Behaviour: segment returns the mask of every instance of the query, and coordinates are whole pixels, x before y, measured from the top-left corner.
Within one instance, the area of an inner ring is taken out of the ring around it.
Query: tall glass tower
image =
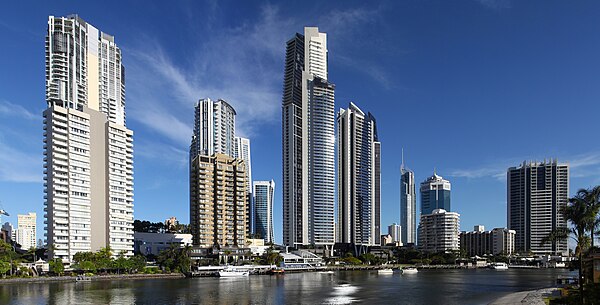
[[[273,224],[273,199],[275,186],[275,182],[272,180],[270,181],[254,181],[253,189],[254,203],[255,208],[254,213],[255,225],[254,231],[256,235],[265,240],[265,243],[274,243]]]
[[[352,102],[347,109],[340,109],[338,116],[338,135],[337,139],[338,149],[338,165],[337,169],[338,181],[338,199],[337,242],[344,243],[350,243],[356,247],[357,253],[366,251],[366,246],[379,245],[381,232],[380,225],[380,182],[380,143],[378,138],[375,117],[370,113],[366,114]]]
[[[287,42],[282,107],[282,172],[283,182],[282,186],[283,214],[283,243],[288,246],[305,245],[332,245],[335,241],[334,217],[335,167],[334,161],[335,141],[334,125],[335,121],[334,98],[335,86],[327,80],[327,36],[315,27],[306,27],[303,34],[298,33]]]
[[[444,179],[440,176],[438,176],[434,171],[434,174],[421,183],[420,194],[421,192],[421,215],[431,214],[436,209],[443,209],[447,211],[451,211],[450,199],[451,185],[449,181]]]
[[[401,238],[401,242],[404,244],[416,243],[416,225],[417,221],[416,214],[416,192],[414,176],[414,172],[411,170],[405,167],[403,153],[402,154],[402,162],[400,170],[401,177],[400,186],[400,200]]]

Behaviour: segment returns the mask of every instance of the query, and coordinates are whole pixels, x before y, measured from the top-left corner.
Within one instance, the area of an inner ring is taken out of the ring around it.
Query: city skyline
[[[594,53],[598,46],[593,33],[577,36],[594,38],[586,41],[560,33],[552,38],[536,31],[536,25],[522,17],[535,10],[527,4],[514,3],[508,8],[490,8],[473,1],[454,4],[439,4],[446,8],[457,6],[465,10],[444,14],[428,3],[422,9],[409,5],[406,10],[422,17],[431,14],[441,17],[428,27],[418,27],[418,18],[408,18],[392,32],[385,28],[376,33],[367,32],[359,26],[365,24],[364,16],[378,16],[390,22],[390,15],[384,11],[399,12],[399,7],[389,3],[372,9],[352,3],[343,7],[330,6],[319,15],[311,17],[305,9],[288,24],[276,21],[288,16],[282,7],[260,4],[248,10],[258,17],[244,16],[243,20],[256,21],[257,29],[234,23],[253,35],[272,27],[259,26],[276,24],[283,34],[270,32],[269,39],[246,51],[276,62],[263,67],[266,73],[262,79],[252,78],[257,90],[249,92],[240,80],[249,77],[244,71],[237,78],[224,73],[233,54],[225,52],[222,71],[215,70],[219,80],[232,80],[231,85],[212,85],[208,89],[194,83],[194,75],[189,76],[183,53],[192,51],[183,48],[181,54],[168,47],[171,38],[147,20],[135,15],[132,19],[103,16],[94,4],[44,4],[25,10],[17,4],[9,4],[7,10],[24,13],[6,14],[0,34],[5,41],[13,41],[0,65],[20,72],[10,76],[4,75],[0,87],[0,114],[3,118],[0,158],[5,166],[0,166],[0,190],[3,207],[13,215],[31,210],[43,215],[40,199],[42,193],[41,122],[40,115],[44,101],[43,58],[40,47],[48,14],[60,16],[75,12],[98,27],[116,36],[125,54],[128,90],[128,124],[136,133],[136,200],[145,208],[136,210],[136,219],[163,220],[159,207],[166,201],[174,209],[168,213],[187,220],[187,182],[181,172],[187,172],[187,148],[191,127],[188,107],[181,106],[179,95],[194,95],[186,104],[205,96],[221,97],[232,102],[244,120],[240,122],[244,136],[252,139],[254,179],[281,182],[278,151],[279,141],[281,74],[284,50],[280,47],[290,35],[307,25],[314,25],[330,35],[331,62],[330,73],[337,86],[336,110],[351,100],[365,101],[364,107],[378,114],[378,126],[381,137],[397,144],[384,145],[382,167],[382,224],[399,222],[398,172],[400,145],[405,147],[416,181],[423,181],[434,168],[453,183],[452,210],[461,212],[461,222],[466,229],[479,222],[489,227],[506,227],[506,195],[505,170],[526,160],[542,160],[546,157],[556,157],[571,164],[572,175],[570,195],[578,188],[598,184],[599,147],[572,147],[566,144],[551,144],[543,147],[517,139],[503,140],[525,126],[517,122],[529,111],[536,111],[540,118],[566,101],[589,108],[588,114],[595,112],[598,92],[590,86],[599,62],[586,52]],[[564,130],[551,126],[539,136],[541,141],[568,135],[574,144],[585,135],[587,113]],[[393,54],[400,54],[401,64],[390,62],[385,49],[372,52],[359,53],[363,46],[404,37],[408,53],[397,52],[398,45],[377,44],[392,49]],[[553,4],[540,14],[559,17],[557,26],[568,24],[573,31],[587,33],[584,27],[576,24],[567,13],[577,9]],[[184,75],[173,100],[157,93],[159,103],[149,95],[162,88],[146,75],[153,70],[157,78],[171,85],[178,76]],[[479,30],[460,38],[456,33],[470,29],[465,23],[457,28],[440,30],[450,17],[457,15],[482,24]],[[578,58],[565,56],[558,50],[549,50],[550,56],[538,58],[536,50],[552,44],[555,40],[580,49]],[[222,29],[220,36],[206,36],[210,42],[241,42],[232,27],[217,23],[213,29]],[[439,130],[439,126],[419,122],[425,120],[445,123],[447,138],[434,141],[435,145],[418,139]],[[523,56],[510,63],[495,49],[507,45],[517,48]],[[524,33],[504,37],[507,41],[489,38],[511,27],[510,19],[522,27]],[[274,211],[276,238],[281,238],[281,202],[276,199]],[[570,80],[551,73],[532,73],[532,71],[577,71],[577,77]],[[525,37],[533,37],[530,49],[519,49],[518,43]],[[438,144],[446,147],[444,159],[432,153]],[[487,57],[499,59],[505,67],[489,66]],[[428,46],[444,47],[443,56],[432,54]],[[440,107],[423,117],[424,104]],[[407,132],[397,133],[401,125],[415,128],[414,135]],[[246,89],[248,101],[235,93],[236,87]],[[198,43],[190,33],[182,32],[185,42]],[[476,207],[484,202],[491,215],[482,214]],[[402,108],[402,123],[389,114]],[[495,140],[479,146],[482,134]],[[461,71],[457,78],[445,79],[452,71]],[[452,116],[452,124],[441,119],[441,114]],[[260,70],[243,65],[254,76]],[[148,50],[142,46],[152,31]],[[217,17],[228,8],[224,6],[214,12]],[[432,33],[430,38],[415,38],[422,33]],[[2,219],[16,224],[16,217],[12,216]],[[130,12],[134,9],[125,4],[122,12]],[[463,57],[476,62],[465,66]],[[364,42],[353,44],[354,37],[360,37]],[[577,20],[584,22],[589,16],[584,14]],[[511,124],[503,123],[507,116],[512,117]],[[472,83],[469,75],[482,79]],[[472,51],[460,45],[468,42]],[[200,48],[214,59],[214,53]],[[433,61],[431,66],[423,64],[424,60]],[[363,83],[367,89],[356,90]],[[478,18],[479,13],[491,20]],[[335,25],[334,20],[348,26]],[[528,83],[526,90],[519,83]],[[423,92],[438,91],[438,95]],[[568,114],[580,114],[573,109]],[[257,36],[243,35],[256,40]],[[268,78],[271,71],[275,80]],[[447,41],[442,33],[450,35]],[[384,73],[379,79],[376,72]]]

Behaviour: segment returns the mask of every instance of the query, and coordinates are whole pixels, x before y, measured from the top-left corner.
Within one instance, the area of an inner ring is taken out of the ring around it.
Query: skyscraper
[[[400,187],[400,221],[402,229],[401,242],[404,244],[416,243],[416,225],[417,221],[416,214],[416,192],[414,176],[414,172],[404,166],[404,157],[402,151],[402,161],[400,171],[401,176]]]
[[[434,174],[421,183],[420,193],[421,191],[421,215],[430,214],[436,209],[443,209],[447,211],[451,211],[450,199],[451,185],[449,181],[444,179],[440,176],[438,176],[434,171]]]
[[[401,226],[395,223],[394,223],[388,226],[388,234],[392,237],[392,241],[394,242],[398,242],[401,241],[401,235],[402,230]]]
[[[211,156],[216,153],[225,154],[231,156],[235,156],[235,119],[236,113],[233,107],[225,101],[220,99],[215,102],[207,98],[198,101],[195,106],[195,113],[194,126],[190,150],[190,162],[198,155]]]
[[[242,160],[218,153],[211,156],[199,155],[195,157],[190,165],[190,225],[194,245],[207,248],[217,245],[222,246],[245,246],[248,235],[250,231],[248,214],[249,210],[247,197],[247,185],[245,167]]]
[[[36,222],[37,220],[36,213],[31,213],[31,212],[25,215],[17,215],[18,219],[18,224],[16,232],[16,242],[21,245],[21,248],[25,250],[36,247],[36,229],[37,227]]]
[[[566,240],[551,242],[542,245],[542,240],[557,228],[566,227],[566,222],[561,211],[568,203],[569,177],[569,164],[559,164],[557,160],[540,162],[523,162],[522,166],[509,168],[507,172],[507,216],[508,228],[516,231],[515,242],[515,251],[519,253],[533,252],[535,254],[565,254],[568,250]]]
[[[250,140],[246,138],[238,137],[236,136],[234,139],[234,146],[233,157],[235,158],[242,159],[246,168],[245,171],[247,176],[246,179],[248,182],[247,196],[249,209],[250,209],[249,218],[250,224],[251,234],[255,233],[254,228],[255,230],[255,208],[253,200],[252,191],[251,155],[250,150]]]
[[[254,203],[255,208],[254,213],[254,223],[255,227],[254,231],[256,235],[265,240],[266,243],[274,243],[273,224],[273,201],[275,185],[275,181],[271,180],[269,181],[254,181],[253,189]]]
[[[371,113],[366,114],[359,109],[354,103],[350,103],[348,109],[340,109],[337,120],[338,126],[337,142],[338,146],[338,165],[337,169],[338,181],[337,193],[338,205],[337,242],[348,243],[358,247],[379,244],[381,235],[379,214],[380,206],[379,190],[380,170],[380,143],[378,139],[375,119]]]
[[[335,174],[334,154],[335,146],[334,124],[335,120],[334,105],[334,96],[335,86],[327,81],[327,41],[325,33],[320,33],[316,27],[306,27],[303,35],[298,33],[287,42],[282,107],[282,125],[283,197],[283,243],[290,246],[314,244],[319,245],[333,245],[335,238],[334,210]]]
[[[48,107],[44,112],[44,154],[46,239],[51,248],[50,258],[60,258],[68,262],[76,252],[93,251],[110,246],[115,255],[122,252],[127,256],[133,255],[133,132],[125,127],[125,84],[121,53],[112,36],[102,32],[75,15],[65,17],[49,16],[46,40],[46,100]]]

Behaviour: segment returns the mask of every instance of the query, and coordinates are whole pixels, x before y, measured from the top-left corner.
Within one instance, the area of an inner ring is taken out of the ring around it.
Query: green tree
[[[143,271],[146,266],[146,258],[142,255],[136,255],[129,258],[129,265],[128,263],[129,268],[129,272],[133,272],[135,273]]]
[[[580,189],[574,197],[570,198],[567,206],[561,211],[565,220],[570,224],[570,227],[560,228],[555,230],[542,240],[541,244],[545,244],[550,242],[572,238],[576,243],[575,255],[579,258],[579,291],[581,304],[585,304],[584,295],[583,270],[582,266],[583,262],[583,255],[590,246],[591,236],[600,206],[597,204],[599,194],[596,188],[590,190]]]
[[[0,276],[4,277],[9,270],[10,270],[11,266],[11,264],[9,262],[3,261],[0,260]]]
[[[61,275],[64,273],[64,266],[61,259],[57,258],[54,259],[49,261],[49,265],[50,271],[51,272],[55,274],[60,276]]]

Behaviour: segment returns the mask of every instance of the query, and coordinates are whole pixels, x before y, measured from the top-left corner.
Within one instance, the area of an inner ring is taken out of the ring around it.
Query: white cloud
[[[29,120],[40,120],[41,114],[36,115],[22,106],[17,104],[14,104],[4,100],[0,100],[0,116],[10,116],[22,118]]]
[[[236,109],[236,133],[245,137],[251,137],[259,133],[261,128],[279,123],[281,100],[281,94],[285,49],[285,42],[296,32],[303,31],[298,21],[281,15],[278,7],[267,5],[262,8],[257,20],[234,27],[216,28],[202,20],[189,23],[192,37],[184,50],[169,49],[154,38],[144,37],[136,45],[124,47],[127,68],[128,118],[139,122],[183,147],[188,147],[192,129],[194,104],[199,98],[224,99]],[[348,42],[353,41],[349,32],[374,18],[376,10],[353,9],[349,10],[337,10],[315,19],[324,23],[318,26],[343,40],[345,34]],[[364,72],[373,77],[382,80],[374,67]],[[210,11],[217,12],[219,8],[211,7]],[[184,58],[174,54],[185,54]]]
[[[42,181],[43,167],[41,155],[28,153],[25,152],[10,146],[0,140],[0,181],[13,182],[24,182],[39,183]]]
[[[571,178],[600,178],[600,152],[589,152],[591,153],[579,154],[558,158],[559,163],[564,162],[569,163],[570,175]],[[485,165],[479,168],[463,169],[458,169],[451,172],[449,176],[467,178],[482,178],[489,177],[504,181],[506,180],[506,172],[509,167],[514,166],[519,166],[524,161],[521,159],[512,158],[490,165]],[[528,160],[536,161],[551,160],[548,158],[536,158]]]

